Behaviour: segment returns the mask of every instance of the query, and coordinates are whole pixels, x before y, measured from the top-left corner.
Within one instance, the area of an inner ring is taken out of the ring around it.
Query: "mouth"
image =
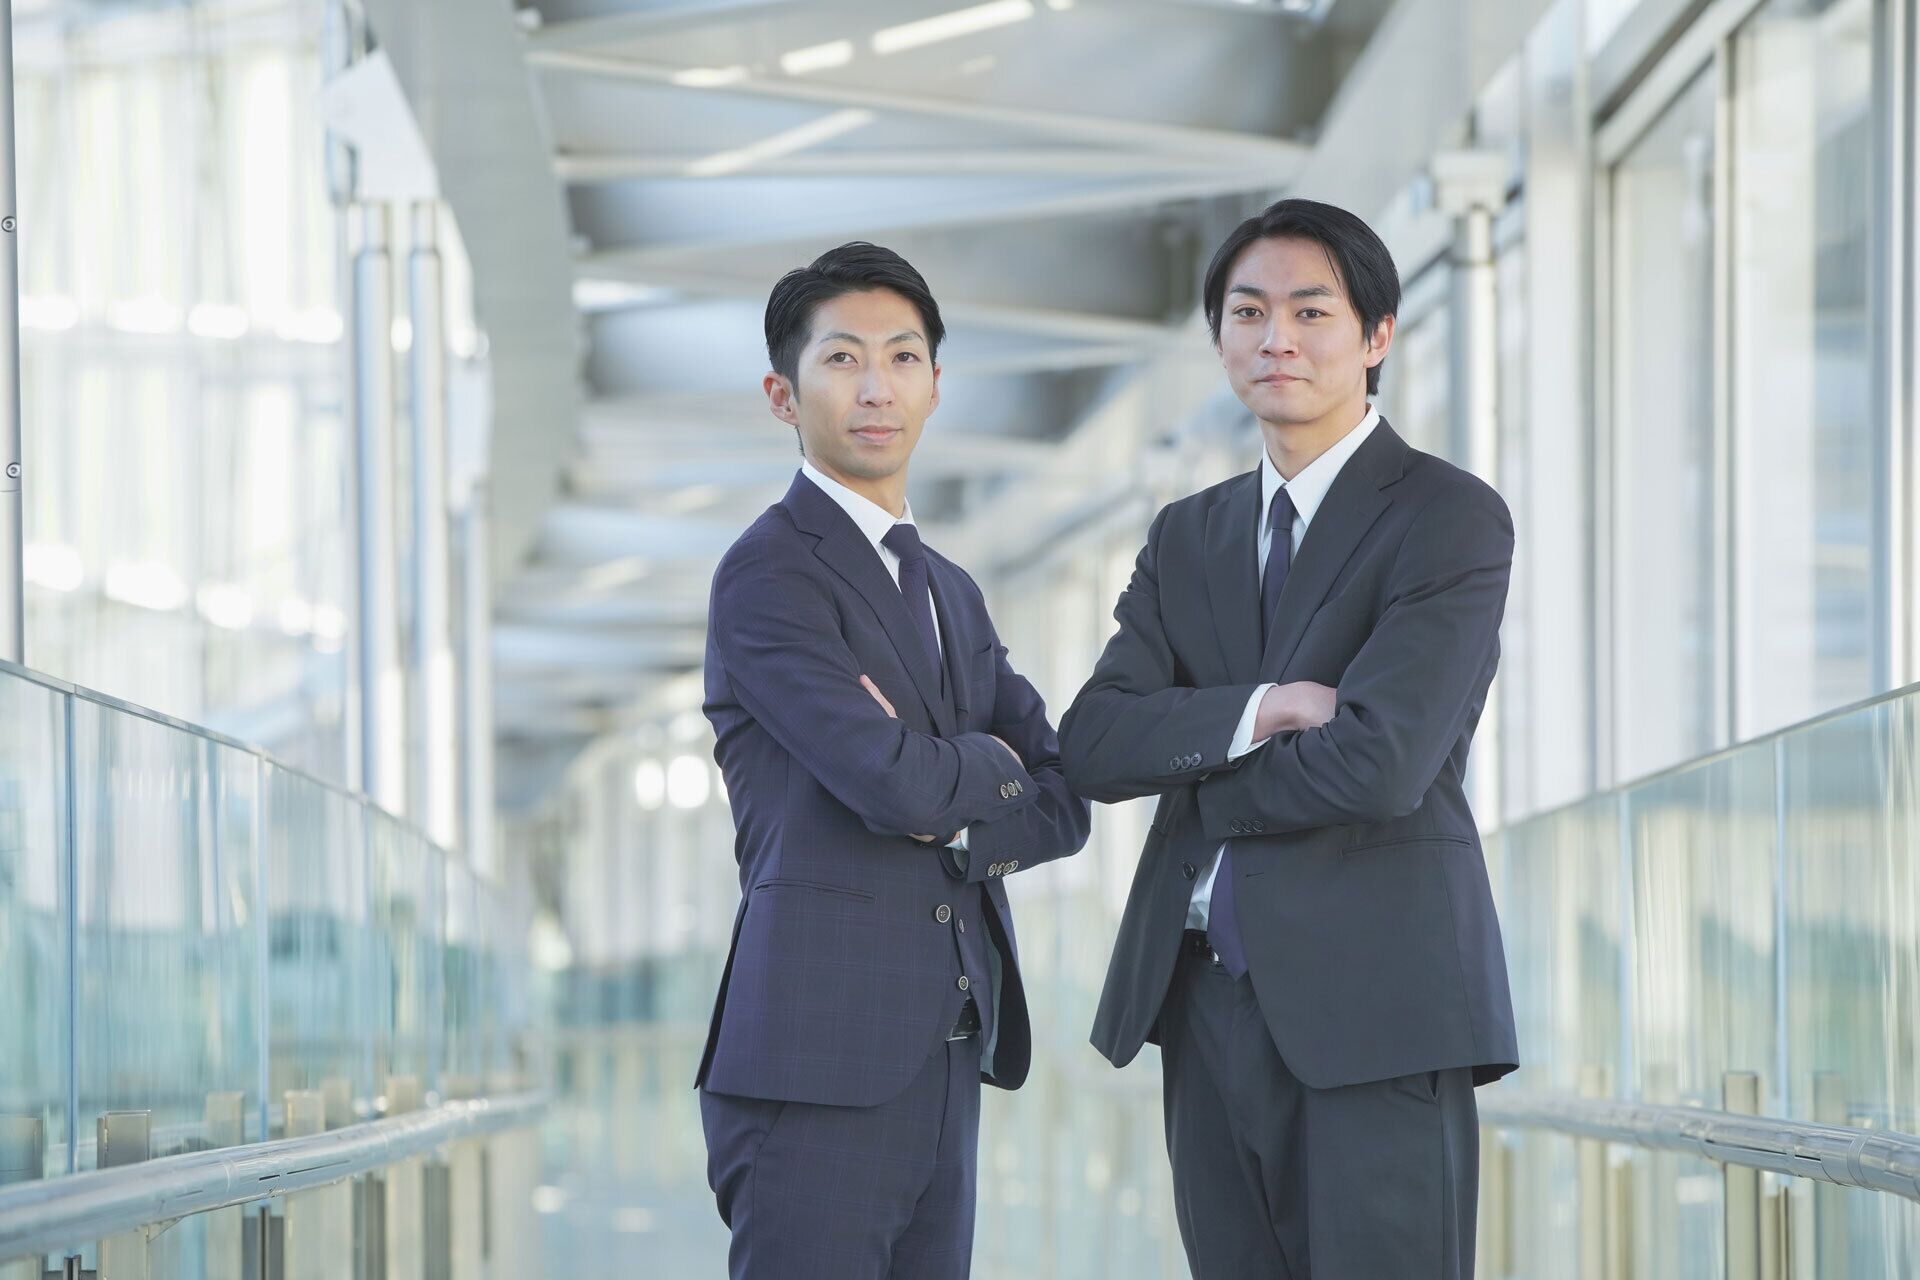
[[[1272,374],[1257,380],[1257,384],[1276,386],[1299,382],[1305,380],[1294,376],[1281,374]]]
[[[901,434],[900,428],[876,426],[854,428],[851,433],[854,437],[872,444],[887,444]]]

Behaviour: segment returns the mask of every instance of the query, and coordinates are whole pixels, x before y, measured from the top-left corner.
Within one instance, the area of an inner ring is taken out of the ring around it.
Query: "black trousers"
[[[1276,1049],[1248,978],[1235,979],[1207,956],[1183,953],[1161,1014],[1165,1126],[1180,1230],[1194,1280],[1471,1280],[1473,1266],[1479,1137],[1470,1069],[1460,1068],[1326,1090],[1311,1089],[1294,1076]]]

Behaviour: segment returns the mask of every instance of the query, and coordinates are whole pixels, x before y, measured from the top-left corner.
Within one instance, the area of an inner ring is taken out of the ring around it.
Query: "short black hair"
[[[765,312],[765,333],[769,358],[775,371],[793,382],[796,378],[800,352],[807,343],[816,309],[822,304],[842,295],[884,288],[900,294],[920,312],[930,360],[936,357],[945,332],[937,304],[921,274],[895,251],[860,240],[840,245],[820,255],[810,265],[790,271],[774,285]]]
[[[1397,269],[1384,243],[1362,219],[1337,206],[1302,198],[1286,198],[1239,224],[1219,247],[1208,266],[1203,285],[1203,305],[1214,345],[1219,346],[1227,276],[1242,251],[1256,241],[1269,238],[1298,238],[1316,242],[1329,253],[1352,305],[1360,315],[1362,339],[1368,341],[1383,318],[1396,315],[1402,293]],[[1367,394],[1377,396],[1384,359],[1367,371]]]

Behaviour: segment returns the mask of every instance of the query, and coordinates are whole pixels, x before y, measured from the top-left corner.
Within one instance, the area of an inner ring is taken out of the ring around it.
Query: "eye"
[[[1305,308],[1298,314],[1303,318],[1311,318],[1324,316],[1327,313],[1315,308]]]
[[[830,354],[827,359],[829,363],[840,362],[851,362],[852,358],[851,354],[847,352],[842,351]]]
[[[912,361],[918,361],[919,357],[915,352],[904,351],[896,354],[896,360]]]
[[[1258,315],[1258,308],[1250,304],[1235,308],[1233,315],[1243,318],[1252,318]]]

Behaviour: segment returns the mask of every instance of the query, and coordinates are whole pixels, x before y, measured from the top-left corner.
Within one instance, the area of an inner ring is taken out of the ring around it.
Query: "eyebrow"
[[[840,341],[864,346],[864,340],[850,333],[843,331],[834,331],[823,335],[818,339],[816,345],[836,341]],[[908,330],[897,334],[887,340],[886,345],[892,345],[913,341],[926,341],[918,331]]]
[[[1338,299],[1338,293],[1327,285],[1317,284],[1294,289],[1288,296],[1293,300],[1321,297]],[[1246,284],[1236,284],[1229,288],[1228,293],[1245,295],[1264,301],[1268,296],[1265,291],[1255,286]]]

